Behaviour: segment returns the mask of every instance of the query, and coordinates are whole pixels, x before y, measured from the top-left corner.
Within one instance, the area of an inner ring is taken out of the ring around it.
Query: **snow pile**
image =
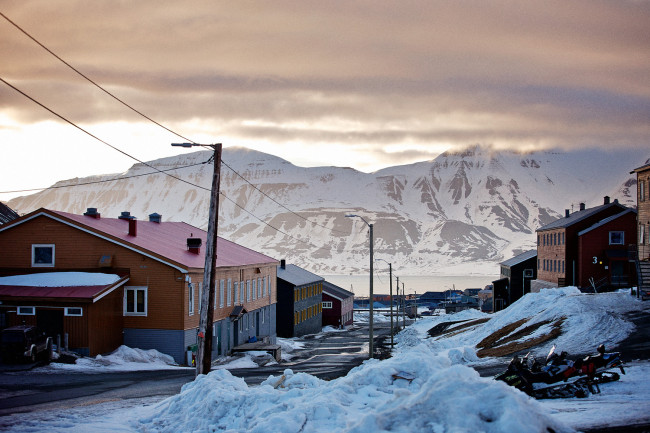
[[[310,375],[286,370],[282,376],[271,376],[258,387],[248,387],[243,379],[234,377],[226,370],[213,371],[182,387],[181,393],[162,402],[150,413],[134,422],[133,428],[141,431],[156,432],[196,431],[201,432],[333,432],[413,432],[418,431],[547,432],[550,427],[556,432],[567,432],[573,430],[555,419],[536,401],[502,383],[480,377],[473,369],[460,365],[452,366],[446,357],[437,356],[425,345],[418,345],[408,352],[384,361],[370,360],[351,371],[347,376],[331,381],[324,381]]]
[[[369,323],[369,318],[370,316],[369,311],[361,311],[355,310],[354,315],[354,323],[358,323],[362,324]],[[390,322],[390,315],[382,313],[378,313],[376,310],[373,310],[373,323],[386,322]],[[397,316],[393,319],[396,320]],[[401,315],[400,318],[401,321]]]
[[[425,339],[435,353],[447,352],[450,358],[463,363],[479,361],[476,355],[476,346],[482,341],[514,324],[521,323],[504,334],[503,337],[513,336],[510,342],[523,342],[549,334],[554,327],[559,328],[560,335],[530,349],[533,355],[538,356],[546,355],[552,345],[557,345],[558,349],[573,354],[593,353],[597,346],[602,343],[607,347],[614,346],[628,336],[634,329],[634,325],[623,318],[624,313],[641,308],[640,301],[630,295],[629,290],[609,293],[593,294],[584,294],[574,287],[557,289],[548,289],[526,295],[506,309],[492,315],[475,312],[470,312],[423,319],[397,336],[398,350],[406,350],[418,341]],[[488,321],[477,320],[475,325],[454,331],[456,325],[449,326],[447,333],[437,337],[428,339],[427,331],[436,325],[444,322],[483,319]],[[517,336],[517,332],[528,327],[534,331]]]
[[[107,356],[98,355],[94,358],[81,358],[76,360],[76,364],[71,364],[51,363],[47,369],[56,370],[84,370],[89,371],[96,370],[107,371],[105,370],[122,371],[151,370],[156,370],[174,368],[179,368],[171,356],[161,353],[154,349],[146,350],[131,348],[123,345]]]
[[[41,273],[0,277],[0,285],[15,286],[44,287],[62,287],[85,286],[105,286],[117,282],[121,277],[114,274],[79,272],[49,272],[47,273]]]

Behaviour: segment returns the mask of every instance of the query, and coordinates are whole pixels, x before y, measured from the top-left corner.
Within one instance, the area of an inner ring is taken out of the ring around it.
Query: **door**
[[[256,335],[261,335],[260,324],[260,315],[259,311],[257,312],[256,313]]]
[[[235,320],[233,323],[233,347],[234,347],[238,346],[238,342],[239,326],[238,320]]]
[[[37,327],[47,334],[47,336],[53,337],[54,342],[56,342],[56,336],[61,335],[61,341],[63,344],[64,338],[63,320],[64,314],[63,309],[37,309],[36,313]]]
[[[625,273],[625,262],[618,260],[614,260],[610,262],[611,268],[611,284],[616,287],[627,285],[628,283],[627,275]]]

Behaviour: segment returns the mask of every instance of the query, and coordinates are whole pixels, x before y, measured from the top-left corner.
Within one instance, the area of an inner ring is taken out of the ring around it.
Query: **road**
[[[22,371],[4,372],[0,377],[0,416],[42,410],[61,410],[103,402],[133,399],[160,398],[177,394],[183,385],[193,380],[196,374],[193,369],[182,368],[169,370],[126,372],[89,373],[81,372],[63,372],[53,373],[41,372],[37,368],[30,371]],[[299,340],[304,344],[304,348],[294,352],[295,356],[291,361],[255,368],[229,370],[234,376],[241,377],[250,385],[257,385],[272,375],[280,376],[288,367],[295,372],[305,372],[325,380],[341,377],[368,358],[368,327],[356,326],[346,331],[308,336]],[[389,325],[379,324],[375,326],[375,335],[378,340],[389,334]]]

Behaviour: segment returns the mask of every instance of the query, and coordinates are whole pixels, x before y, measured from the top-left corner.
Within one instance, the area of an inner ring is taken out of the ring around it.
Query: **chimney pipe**
[[[568,218],[570,217],[570,211],[569,209],[565,209],[565,217]]]
[[[286,261],[285,259],[281,259],[280,263],[280,267],[283,269],[287,268],[286,267]]]
[[[580,211],[584,211],[585,209],[585,203],[580,203]]]
[[[100,219],[100,213],[97,212],[97,208],[87,208],[87,211],[82,215],[87,216],[97,219]]]
[[[161,215],[157,213],[153,213],[149,215],[149,220],[150,222],[161,223],[161,221],[162,215]]]
[[[608,196],[604,196],[604,203],[605,205],[610,204],[610,197]]]
[[[136,237],[137,235],[137,220],[133,217],[131,217],[128,221],[129,226],[128,231],[128,235]]]

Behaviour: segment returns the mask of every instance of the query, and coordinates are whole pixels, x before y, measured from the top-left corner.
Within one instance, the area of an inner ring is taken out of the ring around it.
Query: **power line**
[[[27,94],[0,77],[0,81],[4,83],[16,91],[52,114],[98,141],[154,170],[154,173],[148,173],[147,175],[159,173],[166,175],[197,188],[210,192],[211,190],[178,177],[170,174],[151,165],[127,153],[103,140],[64,117]],[[297,239],[277,228],[262,220],[240,205],[220,191],[218,193],[244,211],[269,227],[286,236],[299,242],[304,243],[315,249],[326,249],[323,247],[319,247],[304,241]],[[214,162],[211,157],[206,163]]]
[[[36,191],[41,191],[51,189],[66,188],[96,184],[104,183],[139,177],[146,176],[153,174],[159,174],[159,172],[155,171],[153,172],[143,173],[129,176],[113,177],[115,178],[105,179],[99,180],[66,185],[53,185],[48,187],[27,189],[20,190],[6,191],[0,191],[0,194],[13,193],[29,192]],[[183,169],[205,164],[209,163],[211,161],[209,160],[203,162],[184,166],[180,166],[167,169],[160,171],[165,172]]]
[[[139,159],[116,147],[94,135],[88,131],[69,120],[38,101],[0,77],[0,81],[13,89],[55,116],[67,123],[83,132],[98,141],[104,144],[130,158],[158,172],[162,173],[175,179],[193,186],[209,191],[209,189],[192,183],[183,179],[165,172],[155,167],[150,164]]]
[[[151,118],[124,101],[109,91],[80,71],[55,53],[1,12],[0,15],[22,33],[65,65],[103,92],[115,100],[139,115],[169,132],[193,144],[197,144],[203,147],[209,148],[209,146],[201,145],[169,128]],[[265,193],[222,160],[222,164],[227,167],[261,194],[289,212],[311,224],[321,227],[336,233],[344,233],[314,222],[290,209]]]

